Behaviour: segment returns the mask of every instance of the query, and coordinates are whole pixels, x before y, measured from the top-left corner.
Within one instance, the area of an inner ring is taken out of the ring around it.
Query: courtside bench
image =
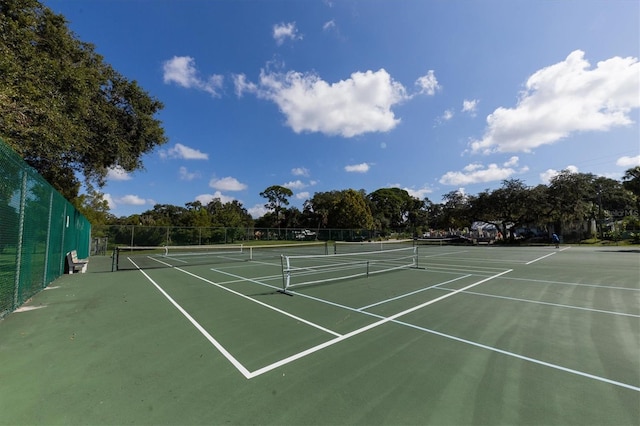
[[[77,272],[84,273],[86,272],[89,260],[87,259],[79,259],[77,255],[77,250],[73,250],[66,254],[68,270],[69,275]]]

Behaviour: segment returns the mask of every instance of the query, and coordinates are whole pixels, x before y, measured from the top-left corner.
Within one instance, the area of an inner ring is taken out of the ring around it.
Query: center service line
[[[336,338],[328,341],[299,353],[262,368],[250,373],[250,379],[308,355],[342,341],[389,322],[393,322],[403,316],[445,299],[459,293],[498,277],[513,271],[514,270],[510,269],[484,279],[465,287],[414,307],[398,313]],[[296,292],[290,292],[296,294]]]

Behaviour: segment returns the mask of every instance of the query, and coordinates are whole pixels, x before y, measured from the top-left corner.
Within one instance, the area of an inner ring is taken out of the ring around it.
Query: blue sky
[[[314,193],[352,188],[369,192],[386,187],[400,187],[417,197],[441,203],[442,195],[458,189],[470,194],[499,187],[504,179],[520,179],[532,186],[543,183],[560,170],[568,169],[620,179],[626,169],[640,164],[640,2],[623,0],[501,1],[360,0],[238,1],[173,0],[45,0],[44,4],[67,18],[71,30],[82,40],[94,44],[107,63],[166,105],[159,116],[170,142],[142,158],[146,169],[129,175],[114,167],[103,190],[116,217],[149,211],[156,203],[182,206],[195,200],[239,200],[255,218],[263,214],[265,200],[258,194],[271,185],[285,185],[294,192],[290,205],[300,208]]]

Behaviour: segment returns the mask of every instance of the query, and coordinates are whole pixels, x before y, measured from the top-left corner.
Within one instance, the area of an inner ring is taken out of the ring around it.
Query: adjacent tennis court
[[[0,423],[7,424],[519,424],[640,424],[640,251],[630,248],[447,246],[406,243],[306,244],[271,249],[233,245],[202,251],[154,248],[120,250],[116,258],[92,258],[88,274],[66,276],[0,323]]]

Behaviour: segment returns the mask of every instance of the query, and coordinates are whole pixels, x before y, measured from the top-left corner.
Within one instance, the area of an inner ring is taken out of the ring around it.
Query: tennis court
[[[21,424],[487,424],[640,425],[640,250],[622,247],[536,247],[363,245],[303,245],[272,250],[232,246],[215,253],[120,252],[117,273],[110,257],[92,257],[88,273],[64,276],[0,324],[0,424]]]

